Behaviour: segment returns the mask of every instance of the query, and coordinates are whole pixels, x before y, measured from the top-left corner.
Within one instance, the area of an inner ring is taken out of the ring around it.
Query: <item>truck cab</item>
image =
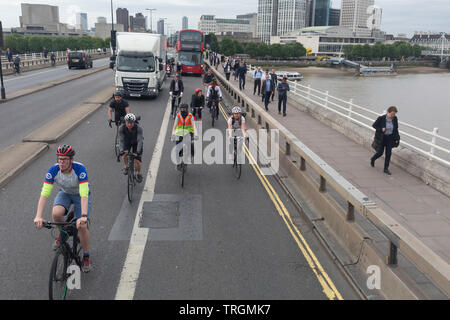
[[[121,91],[126,97],[154,97],[158,95],[161,90],[162,85],[165,78],[165,65],[166,53],[165,42],[162,35],[149,34],[143,33],[130,33],[132,32],[122,33],[118,32],[116,41],[117,45],[117,50],[115,58],[113,58],[115,67],[115,81],[116,91]]]

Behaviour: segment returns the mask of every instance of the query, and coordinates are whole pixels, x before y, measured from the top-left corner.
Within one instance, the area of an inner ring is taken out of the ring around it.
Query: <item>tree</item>
[[[219,52],[220,50],[220,48],[218,40],[215,34],[213,33],[211,33],[209,34],[210,38],[210,47],[213,52]]]
[[[252,58],[257,56],[258,51],[258,47],[257,43],[253,42],[251,42],[247,44],[245,48],[245,53],[251,56]]]
[[[348,45],[344,47],[344,54],[347,59],[353,59],[353,47],[355,46],[349,45]]]
[[[220,52],[225,55],[227,56],[231,56],[235,54],[235,48],[233,40],[229,37],[225,36],[220,43]]]
[[[257,46],[257,52],[256,56],[259,57],[265,57],[266,55],[270,55],[270,53],[269,46],[265,43],[258,43]]]
[[[233,42],[235,54],[238,53],[244,53],[244,49],[242,44],[239,41],[235,40]]]
[[[287,45],[289,49],[290,53],[289,57],[294,57],[298,58],[299,57],[306,56],[306,50],[302,44],[297,42],[295,42]]]

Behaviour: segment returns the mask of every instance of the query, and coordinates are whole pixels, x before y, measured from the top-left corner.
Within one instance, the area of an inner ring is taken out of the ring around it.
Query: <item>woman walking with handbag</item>
[[[390,160],[392,152],[392,148],[398,147],[400,139],[398,128],[398,120],[395,113],[399,112],[395,106],[390,106],[387,111],[387,114],[381,116],[374,122],[373,127],[376,130],[374,144],[376,148],[376,153],[371,159],[371,166],[374,167],[376,160],[383,155],[384,149],[386,149],[385,156],[384,173],[391,175],[389,168]]]

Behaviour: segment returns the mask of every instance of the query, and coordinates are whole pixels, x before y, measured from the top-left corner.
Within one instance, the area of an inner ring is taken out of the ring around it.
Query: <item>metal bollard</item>
[[[386,260],[387,265],[397,265],[398,261],[397,260],[397,246],[395,246],[395,244],[390,241],[389,242],[389,250],[387,258],[386,256],[387,262]]]
[[[326,181],[324,177],[322,176],[320,176],[320,184],[319,191],[322,192],[326,192]]]

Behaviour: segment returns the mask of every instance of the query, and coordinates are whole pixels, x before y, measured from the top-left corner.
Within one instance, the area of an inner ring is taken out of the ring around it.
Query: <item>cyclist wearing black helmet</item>
[[[138,183],[142,182],[143,178],[141,174],[141,167],[143,148],[143,131],[141,127],[136,123],[136,117],[133,113],[129,113],[124,117],[125,123],[119,129],[120,150],[123,155],[124,166],[123,172],[126,176],[128,173],[128,158],[127,156],[129,152],[132,152],[135,157],[135,164],[137,172],[136,179]]]
[[[126,114],[130,113],[130,110],[128,102],[124,99],[123,100],[122,93],[120,92],[115,92],[113,96],[113,100],[110,103],[108,110],[108,114],[109,126],[112,127],[112,121],[113,123],[112,117],[113,111],[115,115],[115,117],[114,121],[117,127],[120,125],[120,119],[125,117]]]
[[[76,225],[79,233],[80,241],[84,251],[83,268],[83,272],[89,272],[91,267],[91,261],[89,255],[89,234],[88,225],[91,203],[90,191],[87,172],[83,164],[74,161],[75,152],[72,146],[68,145],[62,145],[57,148],[57,163],[51,167],[46,174],[39,201],[36,215],[34,222],[37,228],[41,229],[43,225],[43,214],[47,200],[51,193],[54,183],[58,184],[61,188],[56,196],[53,204],[52,217],[55,222],[64,222],[64,217],[68,212],[71,205],[74,204],[74,217],[77,218]],[[54,243],[54,249],[56,250],[59,244],[59,236]]]

